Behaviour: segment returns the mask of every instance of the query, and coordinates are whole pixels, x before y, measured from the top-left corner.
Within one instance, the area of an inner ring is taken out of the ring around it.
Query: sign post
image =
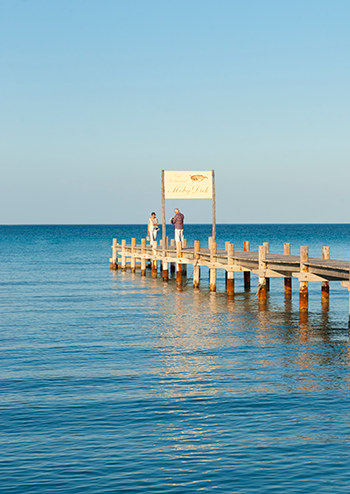
[[[165,203],[165,199],[212,199],[212,233],[213,241],[216,241],[216,210],[215,187],[215,175],[214,170],[210,171],[166,171],[162,170],[162,212],[163,252],[164,254],[166,233]]]

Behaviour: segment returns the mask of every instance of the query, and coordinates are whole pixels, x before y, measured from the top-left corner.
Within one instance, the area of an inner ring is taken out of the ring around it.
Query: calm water
[[[219,274],[217,294],[208,292],[208,273],[203,269],[200,291],[193,291],[190,271],[182,292],[177,290],[173,278],[168,283],[135,274],[109,271],[112,238],[142,238],[146,226],[0,226],[1,382],[0,493],[181,493],[198,492],[231,493],[298,492],[348,493],[350,489],[350,415],[349,411],[350,355],[348,324],[348,291],[332,282],[329,312],[321,309],[319,283],[310,284],[310,310],[308,316],[300,319],[298,311],[298,282],[293,281],[293,301],[285,302],[283,296],[283,280],[273,278],[266,311],[259,310],[256,299],[257,281],[253,276],[251,293],[244,293],[242,275],[236,275],[235,299],[228,299],[224,291],[224,273]],[[237,250],[242,249],[242,240],[250,240],[253,251],[264,241],[270,241],[270,252],[283,252],[283,242],[292,242],[292,254],[298,254],[300,245],[309,245],[310,255],[320,257],[323,245],[330,245],[332,258],[349,259],[350,225],[218,225],[218,248],[223,247],[226,239],[234,242]],[[196,237],[203,241],[210,233],[210,226],[187,226],[186,236],[190,245]]]

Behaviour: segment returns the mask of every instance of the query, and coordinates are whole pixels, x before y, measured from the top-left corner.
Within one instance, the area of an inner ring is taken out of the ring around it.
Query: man
[[[169,221],[173,224],[175,228],[175,242],[183,242],[184,237],[183,233],[183,229],[184,215],[180,212],[178,208],[175,208],[174,210],[175,216]]]

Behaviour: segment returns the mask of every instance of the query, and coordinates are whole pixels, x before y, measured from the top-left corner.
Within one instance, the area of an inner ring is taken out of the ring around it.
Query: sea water
[[[251,292],[244,292],[243,274],[235,275],[235,297],[226,297],[224,273],[218,272],[217,293],[209,293],[208,272],[203,268],[200,290],[193,290],[190,268],[180,291],[172,277],[167,284],[162,279],[109,269],[112,239],[142,238],[146,233],[145,225],[95,226],[0,226],[0,306],[1,310],[0,493],[222,493],[309,492],[346,493],[350,492],[350,415],[349,411],[350,357],[348,322],[349,295],[339,282],[331,282],[329,311],[321,308],[320,283],[309,283],[309,314],[300,318],[298,307],[298,281],[293,279],[293,301],[284,301],[283,279],[272,279],[266,309],[260,310],[256,298],[257,278],[253,274]],[[224,241],[235,242],[235,250],[242,250],[243,240],[249,240],[254,251],[264,242],[270,242],[270,252],[283,254],[283,242],[290,242],[292,253],[298,255],[301,245],[308,245],[310,257],[322,257],[322,245],[330,246],[331,258],[349,260],[350,225],[217,225],[218,248],[224,248]],[[210,225],[187,225],[184,232],[190,246],[196,238],[205,246],[211,231]],[[169,225],[166,233],[173,235]]]

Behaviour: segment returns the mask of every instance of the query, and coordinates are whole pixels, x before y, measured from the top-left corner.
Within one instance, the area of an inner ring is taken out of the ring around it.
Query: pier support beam
[[[142,257],[141,260],[141,276],[146,276],[146,259]],[[143,238],[141,240],[141,254],[145,255],[146,253],[146,240],[147,239]]]
[[[215,293],[216,289],[216,268],[210,268],[209,273],[209,279],[210,291]],[[213,241],[211,243],[211,259],[210,257],[211,262],[216,262],[217,260],[216,253],[217,255],[217,243]]]
[[[300,281],[299,304],[299,311],[308,311],[308,281]],[[308,246],[300,246],[300,273],[307,273],[310,269],[304,264],[308,262]]]
[[[329,308],[329,283],[328,281],[324,281],[322,282],[321,293],[321,304],[323,309],[326,310]],[[330,259],[330,247],[328,246],[324,246],[322,250],[322,258],[325,259]]]
[[[194,288],[198,288],[200,283],[200,266],[197,264],[200,258],[200,253],[199,255],[200,247],[200,242],[199,240],[195,240],[194,245],[194,258],[195,262],[193,268],[193,286]]]
[[[182,267],[183,276],[187,276],[187,264],[183,264]],[[183,239],[182,246],[183,248],[187,247],[187,239]]]
[[[152,259],[151,262],[151,274],[152,278],[157,278],[157,261],[156,259]],[[155,258],[157,255],[157,241],[154,241],[152,245],[152,253]]]
[[[131,257],[131,272],[135,272],[136,270],[136,257]],[[131,241],[131,253],[136,253],[136,238],[132,238]]]
[[[226,271],[226,283],[227,295],[234,295],[234,272],[232,271]],[[229,242],[228,242],[227,247],[227,251],[228,259],[227,261],[228,265],[233,265],[234,261],[233,262],[234,248],[234,244]]]
[[[178,261],[177,263],[176,278],[176,283],[177,285],[181,285],[182,283],[182,263]],[[177,248],[177,257],[179,261],[182,257],[182,244],[181,242],[177,242],[176,246]]]
[[[265,248],[265,255],[269,253],[269,242],[264,242],[263,244]],[[269,291],[270,291],[270,278],[268,277],[266,277],[266,290]]]
[[[163,260],[162,261],[162,275],[163,281],[167,282],[169,278],[168,262]],[[167,258],[169,254],[168,249],[168,237],[165,237],[165,247],[163,250],[163,255],[164,253]]]
[[[125,270],[126,268],[126,257],[125,253],[126,241],[124,238],[122,241],[122,249],[121,266],[122,270]]]
[[[292,278],[290,277],[285,277],[284,280],[284,287],[285,299],[290,300],[292,297]],[[290,255],[291,251],[290,247],[290,243],[284,243],[284,255]]]
[[[170,262],[170,272],[173,274],[175,274],[176,270],[176,264],[172,262],[171,264]],[[175,248],[175,239],[171,239],[170,243],[170,247]]]
[[[267,296],[266,277],[264,276],[259,276],[258,299],[259,305],[266,305],[267,300]],[[259,247],[259,271],[265,271],[266,269],[266,264],[265,257],[266,259],[265,250],[265,246],[263,245]]]
[[[110,269],[115,270],[117,270],[118,266],[117,259],[117,239],[115,238],[113,238],[112,253],[112,261],[110,265]]]
[[[251,282],[251,273],[249,272],[244,272],[244,287],[245,291],[249,291],[250,290]],[[243,250],[247,252],[250,250],[250,245],[249,241],[244,241],[243,244]]]

